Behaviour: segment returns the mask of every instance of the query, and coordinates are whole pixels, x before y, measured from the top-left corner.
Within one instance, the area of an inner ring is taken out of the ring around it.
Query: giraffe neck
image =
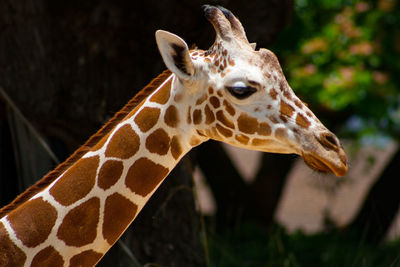
[[[163,180],[178,162],[181,157],[194,146],[204,141],[188,124],[185,115],[189,107],[179,102],[177,80],[172,73],[151,95],[132,111],[108,134],[101,139],[94,147],[43,190],[19,207],[0,220],[0,242],[3,246],[3,254],[13,255],[11,260],[2,254],[0,245],[0,267],[3,261],[12,260],[14,266],[43,266],[44,263],[56,266],[94,265],[118,239],[140,211]]]

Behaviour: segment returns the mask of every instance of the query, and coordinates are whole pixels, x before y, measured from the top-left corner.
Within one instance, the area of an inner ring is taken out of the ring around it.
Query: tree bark
[[[243,213],[247,205],[249,189],[247,184],[246,184],[228,155],[221,145],[215,141],[208,141],[195,149],[197,162],[204,175],[216,201],[217,211],[215,218],[215,222],[216,230],[219,231],[234,226],[242,221]]]
[[[249,219],[264,224],[267,228],[273,223],[274,215],[283,189],[288,175],[293,165],[295,156],[293,155],[264,153],[260,167],[257,173],[255,181],[251,184],[249,196],[250,196],[250,205],[247,205],[246,210],[246,214]]]
[[[359,234],[361,238],[368,242],[374,243],[382,241],[385,237],[393,221],[399,210],[400,196],[398,189],[400,186],[399,172],[400,174],[400,148],[394,155],[376,182],[371,188],[360,210],[355,218],[346,228],[354,231]]]
[[[196,149],[197,162],[205,176],[215,199],[217,208],[217,212],[215,216],[216,231],[224,230],[228,227],[233,227],[244,221],[251,221],[262,225],[268,228],[273,223],[273,219],[278,202],[288,174],[293,163],[294,155],[285,155],[279,154],[263,153],[261,164],[254,181],[250,184],[245,183],[243,178],[238,171],[227,153],[219,143],[211,141],[204,144]]]

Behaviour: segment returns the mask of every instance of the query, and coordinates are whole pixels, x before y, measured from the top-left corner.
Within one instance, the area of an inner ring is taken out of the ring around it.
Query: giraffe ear
[[[190,79],[194,72],[194,66],[189,54],[189,50],[187,44],[181,38],[176,35],[166,31],[158,30],[155,35],[157,44],[162,57],[164,62],[169,70],[176,74],[180,78],[186,80]]]

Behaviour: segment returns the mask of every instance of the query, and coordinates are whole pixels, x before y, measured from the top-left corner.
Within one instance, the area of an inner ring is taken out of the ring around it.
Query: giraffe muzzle
[[[312,152],[304,152],[302,156],[306,164],[311,168],[319,172],[326,173],[333,172],[336,176],[341,177],[345,175],[348,170],[347,159],[346,154],[343,147],[338,139],[335,135],[328,131],[327,132],[323,132],[318,135],[315,135],[315,138],[320,146],[319,148]]]
[[[318,172],[325,173],[332,173],[339,177],[343,177],[347,172],[348,169],[347,162],[343,162],[341,161],[338,165],[336,162],[329,159],[323,158],[314,154],[306,153],[305,152],[302,156],[304,160],[305,163],[312,169]]]

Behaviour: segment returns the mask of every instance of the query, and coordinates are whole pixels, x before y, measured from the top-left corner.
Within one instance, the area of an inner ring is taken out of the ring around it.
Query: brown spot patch
[[[210,137],[211,136],[216,140],[221,140],[222,142],[223,138],[218,132],[216,128],[217,127],[213,127],[212,126],[211,131]]]
[[[134,120],[135,122],[142,132],[146,132],[152,128],[157,122],[160,114],[160,109],[157,108],[145,107],[137,114]]]
[[[216,96],[212,96],[209,101],[214,108],[218,108],[220,106],[220,102],[218,98]]]
[[[250,138],[244,135],[240,134],[236,135],[235,134],[235,138],[238,142],[242,144],[247,145],[250,139]]]
[[[280,89],[283,93],[284,96],[289,100],[293,99],[292,98],[292,95],[289,88],[288,87],[284,82],[281,82],[280,85]]]
[[[190,145],[194,147],[195,146],[197,146],[201,144],[203,142],[196,136],[192,136],[189,142]]]
[[[239,116],[238,121],[238,127],[241,132],[245,133],[252,134],[256,132],[258,128],[258,122],[256,118],[251,117],[244,113],[243,113]]]
[[[183,98],[183,94],[181,93],[179,93],[174,96],[174,101],[180,103]]]
[[[271,129],[268,123],[263,122],[259,123],[257,119],[249,116],[247,114],[243,113],[239,116],[238,121],[238,126],[240,131],[244,133],[251,134],[257,133],[264,136],[272,134],[271,133]]]
[[[99,162],[99,156],[88,158],[83,158],[78,161],[69,169],[66,172],[54,185],[49,191],[56,201],[65,206],[70,205],[81,199],[87,195],[93,187],[95,183],[96,173]]]
[[[97,183],[99,187],[105,190],[109,188],[116,183],[121,176],[123,169],[123,164],[121,161],[111,160],[107,160],[102,166],[99,172],[98,180]]]
[[[270,122],[272,122],[276,124],[280,123],[279,122],[276,117],[272,116],[267,117],[272,121]]]
[[[226,117],[223,112],[224,111],[220,110],[216,113],[217,120],[218,120],[224,125],[229,128],[234,129],[235,129],[235,125],[227,118]]]
[[[227,129],[219,124],[217,122],[216,126],[217,130],[224,136],[227,137],[231,137],[233,134],[231,130]]]
[[[299,113],[297,113],[296,120],[296,124],[304,128],[308,128],[311,124],[310,121],[301,114]]]
[[[281,114],[279,117],[283,123],[287,123],[288,120],[287,117]]]
[[[198,98],[195,104],[197,105],[201,105],[207,98],[207,94],[203,94],[199,99]]]
[[[180,156],[182,153],[182,148],[178,137],[174,135],[171,141],[171,153],[174,158],[175,159],[177,160]]]
[[[175,128],[178,126],[179,122],[179,117],[177,108],[173,105],[171,105],[166,109],[164,117],[164,122],[170,127]]]
[[[200,130],[196,129],[197,134],[201,136],[206,137],[206,135],[205,135],[203,130]]]
[[[163,105],[167,103],[169,98],[170,98],[171,85],[172,79],[170,79],[167,83],[154,94],[150,99],[151,102],[155,102]]]
[[[155,163],[147,158],[140,158],[131,166],[127,174],[125,183],[129,187],[131,191],[142,196],[148,195],[161,181],[164,177],[168,174],[169,170],[163,166],[159,164]]]
[[[234,60],[232,60],[229,56],[228,58],[228,63],[230,66],[234,66],[235,64]]]
[[[117,193],[115,193],[109,196],[108,196],[105,202],[104,213],[104,220],[102,230],[104,237],[110,245],[114,244],[135,217],[138,209],[137,205],[133,203],[129,200],[123,196]]]
[[[278,99],[277,98],[277,93],[275,89],[273,88],[271,88],[269,92],[270,97],[274,100]]]
[[[9,266],[22,267],[24,264],[26,260],[26,256],[24,252],[13,243],[9,237],[7,231],[1,221],[0,223],[0,266]]]
[[[208,92],[209,94],[213,94],[214,93],[214,89],[212,87],[208,87]]]
[[[225,100],[223,102],[224,107],[225,105],[225,110],[232,116],[234,116],[236,112],[235,111],[235,110],[231,104]]]
[[[264,123],[260,123],[257,130],[257,133],[264,136],[267,136],[271,134],[271,128],[268,123],[262,122]]]
[[[275,137],[278,139],[282,140],[286,140],[287,138],[287,130],[284,128],[279,128],[275,130]]]
[[[252,145],[255,146],[262,146],[269,145],[272,141],[268,139],[263,139],[255,138],[253,139],[252,140]]]
[[[103,254],[96,252],[92,250],[86,250],[74,256],[70,259],[70,263],[69,267],[90,267],[95,265],[100,259],[103,255]]]
[[[280,110],[281,114],[286,116],[290,117],[292,116],[294,112],[294,108],[289,104],[282,100],[280,102]]]
[[[286,88],[286,87],[283,81],[281,81],[279,86],[281,91],[283,92]]]
[[[195,111],[194,109],[193,116],[193,123],[196,125],[200,124],[202,120],[202,115],[201,110],[197,109]]]
[[[147,137],[145,145],[146,147],[151,153],[155,153],[160,155],[164,155],[168,153],[170,144],[170,138],[166,131],[160,128],[161,129],[158,129],[153,132]]]
[[[64,261],[62,257],[58,251],[53,247],[49,246],[43,249],[35,255],[30,266],[33,267],[54,266],[63,266],[64,262]]]
[[[295,98],[294,102],[297,107],[301,109],[303,108],[303,106],[300,100],[296,99]]]
[[[213,133],[211,129],[205,129],[206,136],[212,138],[213,137]]]
[[[210,124],[215,121],[215,116],[213,112],[212,112],[210,108],[206,103],[205,107],[204,112],[205,110],[205,122],[207,125]]]
[[[140,142],[139,136],[135,132],[130,125],[126,124],[121,127],[115,132],[110,141],[106,149],[105,154],[106,157],[114,157],[124,159],[130,158],[132,156],[139,150]]]
[[[220,97],[224,96],[223,95],[220,89],[218,92],[217,90],[217,95]]]
[[[284,96],[289,100],[292,100],[292,95],[289,89],[286,88],[283,92]]]
[[[57,233],[57,237],[62,240],[69,246],[73,246],[80,247],[91,243],[95,240],[97,233],[96,229],[99,219],[99,215],[100,201],[98,197],[94,197],[74,208],[70,210],[64,218],[59,228]]]
[[[52,229],[54,225],[57,218],[57,211],[49,202],[45,201],[40,197],[29,201],[25,203],[18,208],[13,211],[8,215],[8,219],[12,228],[13,228],[16,235],[22,242],[26,246],[30,247],[34,247],[40,244],[46,240]]]

